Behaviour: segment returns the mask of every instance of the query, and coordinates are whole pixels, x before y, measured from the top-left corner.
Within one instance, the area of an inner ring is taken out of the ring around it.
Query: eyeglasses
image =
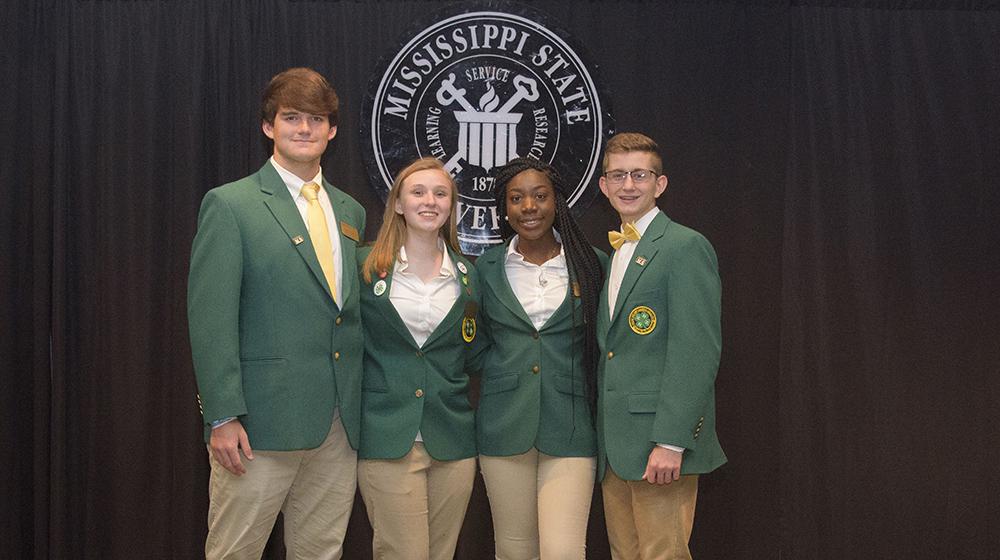
[[[608,181],[613,184],[623,184],[627,177],[631,176],[633,182],[637,184],[645,183],[658,175],[655,171],[647,169],[635,169],[630,171],[625,171],[617,170],[606,172],[605,176]]]

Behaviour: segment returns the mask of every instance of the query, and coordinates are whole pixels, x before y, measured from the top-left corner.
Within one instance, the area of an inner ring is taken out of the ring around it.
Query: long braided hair
[[[567,262],[571,285],[579,286],[580,307],[584,336],[582,360],[585,392],[589,406],[592,421],[596,421],[596,409],[597,388],[596,377],[598,349],[596,338],[596,328],[598,301],[602,287],[604,275],[599,259],[572,215],[566,199],[567,186],[561,176],[551,164],[529,157],[519,157],[510,161],[495,173],[494,194],[499,216],[507,216],[506,193],[507,184],[518,174],[527,170],[534,170],[542,173],[552,182],[556,207],[554,228],[559,232]],[[516,233],[505,219],[500,221],[501,234],[505,242],[509,241]],[[574,333],[581,325],[574,305],[573,320]],[[576,371],[571,372],[575,386]]]

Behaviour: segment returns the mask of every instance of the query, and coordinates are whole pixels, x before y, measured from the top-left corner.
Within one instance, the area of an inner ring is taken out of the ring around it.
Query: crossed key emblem
[[[444,107],[457,103],[463,110],[454,114],[460,125],[458,151],[445,163],[445,168],[455,176],[463,169],[458,160],[463,159],[474,165],[479,165],[488,169],[503,164],[517,156],[516,149],[516,126],[522,115],[509,112],[522,101],[534,101],[538,99],[539,92],[536,80],[522,75],[516,75],[512,82],[515,90],[512,96],[495,111],[488,109],[478,110],[466,98],[466,89],[455,86],[456,78],[455,73],[449,73],[436,92],[436,99]]]

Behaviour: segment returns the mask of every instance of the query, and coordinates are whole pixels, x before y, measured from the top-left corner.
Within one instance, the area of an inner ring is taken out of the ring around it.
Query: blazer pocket
[[[628,412],[640,414],[649,413],[656,413],[659,399],[659,392],[638,392],[629,394],[627,401]]]
[[[258,358],[245,359],[241,360],[241,365],[244,366],[263,365],[272,364],[280,364],[285,362],[287,358],[281,357],[262,357]]]
[[[554,376],[555,382],[555,387],[558,392],[565,394],[570,394],[576,396],[585,396],[585,391],[584,380],[582,377],[575,379],[568,375],[562,374],[557,374]]]
[[[517,372],[493,377],[484,377],[481,389],[481,395],[486,395],[508,391],[515,389],[519,383],[519,378]]]
[[[267,357],[245,360],[241,360],[240,367],[242,373],[250,377],[273,375],[282,370],[287,360],[280,357]]]

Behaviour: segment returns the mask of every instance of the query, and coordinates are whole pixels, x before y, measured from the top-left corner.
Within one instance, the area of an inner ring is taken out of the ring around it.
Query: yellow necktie
[[[617,231],[608,231],[608,238],[610,243],[615,250],[620,249],[623,244],[628,241],[638,241],[641,236],[639,232],[632,223],[624,223],[621,228],[621,232]]]
[[[318,196],[319,186],[314,182],[309,182],[304,185],[301,192],[308,202],[307,217],[309,234],[322,270],[326,279],[335,303],[336,301],[336,287],[335,264],[333,258],[333,250],[324,212],[319,202]]]

